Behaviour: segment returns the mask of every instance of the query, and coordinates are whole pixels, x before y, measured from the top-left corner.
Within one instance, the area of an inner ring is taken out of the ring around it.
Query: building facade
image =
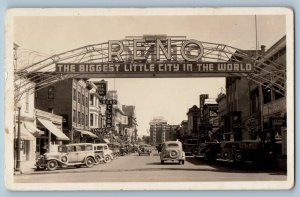
[[[171,125],[167,124],[167,121],[162,117],[154,117],[150,122],[150,142],[153,146],[154,145],[160,144],[166,141],[172,141],[177,139],[177,137],[178,125]]]
[[[89,131],[89,99],[89,88],[85,80],[71,79],[66,79],[68,80],[61,81],[40,90],[36,91],[35,104],[35,108],[52,113],[63,117],[63,131],[65,135],[69,137],[70,142],[74,143],[83,142],[91,142],[98,137]]]

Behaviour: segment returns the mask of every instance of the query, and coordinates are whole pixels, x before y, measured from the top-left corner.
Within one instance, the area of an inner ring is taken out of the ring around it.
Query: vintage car
[[[266,144],[262,142],[254,140],[243,140],[245,141],[229,142],[222,142],[221,148],[222,150],[220,154],[220,158],[227,161],[236,162],[234,163],[250,162],[259,164],[268,161],[272,160],[272,156]]]
[[[73,144],[63,145],[58,147],[58,152],[54,152],[46,153],[43,155],[37,158],[36,162],[35,166],[36,164],[37,169],[47,169],[51,171],[55,170],[59,167],[66,167],[71,166],[80,167],[84,165],[87,167],[92,167],[95,163],[99,163],[95,156],[95,151],[94,153],[93,147],[91,143],[76,143],[78,144]]]
[[[145,154],[150,156],[152,151],[151,146],[149,145],[140,145],[138,151],[139,156]]]
[[[115,143],[111,143],[107,144],[110,150],[112,150],[113,159],[114,158],[121,156],[120,155],[120,144],[116,142]]]
[[[218,155],[221,151],[221,143],[219,142],[206,142],[204,143],[200,143],[198,148],[194,153],[194,157],[197,158],[203,158],[208,161],[210,162],[214,162],[217,158]]]
[[[193,155],[193,154],[195,150],[198,146],[199,144],[199,140],[197,139],[186,139],[183,143],[183,150],[187,156],[189,156]]]
[[[163,164],[167,161],[171,161],[173,162],[178,161],[180,165],[181,164],[184,164],[185,160],[185,153],[182,148],[182,143],[179,141],[165,141],[162,146],[162,150],[160,154],[161,165],[162,164]]]
[[[113,159],[112,150],[110,150],[108,145],[105,143],[99,143],[97,144],[93,144],[93,148],[95,152],[95,153],[97,156],[100,155],[103,157],[103,161],[106,163],[108,163],[112,161]]]

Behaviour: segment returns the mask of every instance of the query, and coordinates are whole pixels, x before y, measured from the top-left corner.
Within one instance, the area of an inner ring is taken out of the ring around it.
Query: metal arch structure
[[[58,63],[102,63],[109,62],[109,56],[108,52],[109,46],[108,42],[104,43],[89,45],[78,48],[51,56],[47,56],[30,50],[19,52],[26,60],[26,55],[33,58],[29,61],[22,61],[20,57],[14,59],[19,61],[17,66],[14,71],[14,89],[15,101],[18,101],[25,92],[34,88],[38,90],[60,81],[70,78],[89,78],[80,74],[64,74],[55,72],[55,65]],[[223,74],[224,77],[228,76],[245,77],[250,80],[273,90],[285,96],[286,94],[286,66],[274,62],[260,54],[243,50],[227,45],[200,41],[203,46],[203,54],[198,63],[213,62],[220,62],[224,63],[229,62],[241,63],[247,61],[253,63],[254,67],[254,71],[250,73],[239,73]],[[180,48],[188,39],[184,36],[169,36],[165,38],[171,39],[171,58],[173,62],[186,62],[180,54]],[[120,40],[124,45],[124,51],[121,56],[125,63],[133,63],[133,48],[135,39],[146,39],[142,37],[133,36]],[[152,38],[145,41],[144,46],[146,50],[144,52],[138,51],[138,55],[145,55],[144,63],[154,61],[157,56],[155,44],[157,38]],[[197,49],[191,45],[186,52],[187,55],[193,56],[193,50]],[[167,61],[165,56],[160,50],[158,55],[161,62]],[[167,45],[166,41],[162,41],[163,45]],[[119,77],[117,75],[113,77]]]

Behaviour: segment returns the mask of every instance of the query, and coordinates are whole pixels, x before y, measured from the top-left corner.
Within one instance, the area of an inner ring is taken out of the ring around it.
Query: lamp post
[[[15,169],[16,173],[20,173],[21,172],[20,167],[20,141],[21,143],[20,137],[20,133],[21,133],[20,129],[21,121],[20,123],[21,110],[21,106],[19,105],[17,106],[18,110],[18,125],[17,140],[17,147],[16,145],[17,150],[16,153],[17,153],[16,157],[17,155],[16,162],[16,167]]]

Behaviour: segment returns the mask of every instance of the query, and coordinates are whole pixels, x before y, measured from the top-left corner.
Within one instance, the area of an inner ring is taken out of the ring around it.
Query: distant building
[[[123,105],[122,108],[125,115],[125,117],[123,117],[127,120],[127,124],[126,122],[122,122],[125,123],[125,129],[124,127],[125,133],[125,135],[127,135],[129,139],[127,139],[131,142],[136,142],[137,140],[137,123],[136,119],[135,106],[129,105]]]
[[[177,138],[177,134],[176,136],[178,125],[168,125],[166,120],[162,117],[154,117],[150,122],[150,142],[152,145],[156,145],[162,143],[166,141],[176,140]]]
[[[200,109],[195,105],[189,109],[187,113],[187,118],[188,118],[186,135],[190,137],[191,138],[198,138],[199,134],[199,127],[200,113]]]
[[[215,99],[205,99],[204,105],[203,108],[203,120],[200,121],[200,139],[203,141],[215,140],[217,131],[219,128],[218,108],[218,104]]]

